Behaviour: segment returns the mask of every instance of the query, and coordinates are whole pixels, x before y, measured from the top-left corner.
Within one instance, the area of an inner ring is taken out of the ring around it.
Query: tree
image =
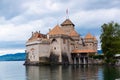
[[[102,33],[100,37],[102,45],[101,43],[101,47],[105,56],[105,62],[109,64],[112,64],[116,62],[116,59],[114,58],[115,54],[120,54],[120,25],[117,23],[111,22],[107,24],[104,24],[100,27],[102,27]]]

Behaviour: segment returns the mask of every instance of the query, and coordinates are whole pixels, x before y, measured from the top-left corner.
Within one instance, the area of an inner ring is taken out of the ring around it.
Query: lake
[[[101,66],[89,65],[90,66],[84,65],[77,65],[71,66],[73,65],[67,66],[25,66],[23,65],[24,61],[2,61],[4,62],[0,62],[0,80],[113,80],[117,79],[115,80],[120,80],[120,67]]]

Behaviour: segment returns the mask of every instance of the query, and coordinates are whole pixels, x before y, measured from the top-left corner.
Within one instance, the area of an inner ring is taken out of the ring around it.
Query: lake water
[[[36,66],[28,66],[26,67],[22,64],[25,62],[21,61],[7,61],[9,62],[4,61],[6,62],[0,62],[0,80],[113,80],[117,79],[115,80],[120,80],[120,67],[97,66],[93,65],[95,66],[90,65],[92,66],[81,65],[77,66],[78,65],[70,66],[38,66],[40,67]]]

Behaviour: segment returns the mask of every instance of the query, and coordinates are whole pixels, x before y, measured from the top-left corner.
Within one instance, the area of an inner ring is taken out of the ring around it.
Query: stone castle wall
[[[45,62],[43,63],[50,62],[55,62],[53,61],[60,63],[68,63],[72,64],[73,62],[72,57],[75,57],[73,58],[78,59],[79,55],[82,55],[84,56],[84,59],[88,60],[88,56],[89,52],[88,53],[84,52],[81,53],[83,54],[80,54],[81,52],[80,53],[76,52],[74,53],[76,54],[72,54],[73,52],[73,50],[87,50],[85,49],[93,50],[97,51],[97,40],[91,39],[81,38],[79,34],[77,34],[77,33],[74,29],[74,24],[68,21],[66,25],[66,23],[62,24],[61,23],[61,28],[57,26],[56,25],[56,30],[54,28],[52,33],[51,31],[51,35],[47,34],[48,35],[39,34],[41,33],[36,32],[34,36],[30,38],[30,43],[28,39],[28,42],[26,44],[26,50],[27,48],[26,52],[28,53],[28,58],[30,62]],[[66,34],[61,33],[61,35],[60,32],[66,32],[64,33]],[[61,31],[59,32],[58,32],[55,30]],[[43,37],[46,36],[48,37]]]

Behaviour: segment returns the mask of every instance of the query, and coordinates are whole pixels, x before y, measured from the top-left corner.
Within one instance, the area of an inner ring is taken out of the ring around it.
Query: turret
[[[91,33],[89,33],[85,36],[84,41],[85,41],[85,45],[88,49],[92,49],[96,51],[97,53],[97,40],[93,35],[92,37]]]
[[[66,19],[61,25],[61,28],[69,35],[70,34],[73,29],[74,31],[74,26],[75,26],[70,19]]]

